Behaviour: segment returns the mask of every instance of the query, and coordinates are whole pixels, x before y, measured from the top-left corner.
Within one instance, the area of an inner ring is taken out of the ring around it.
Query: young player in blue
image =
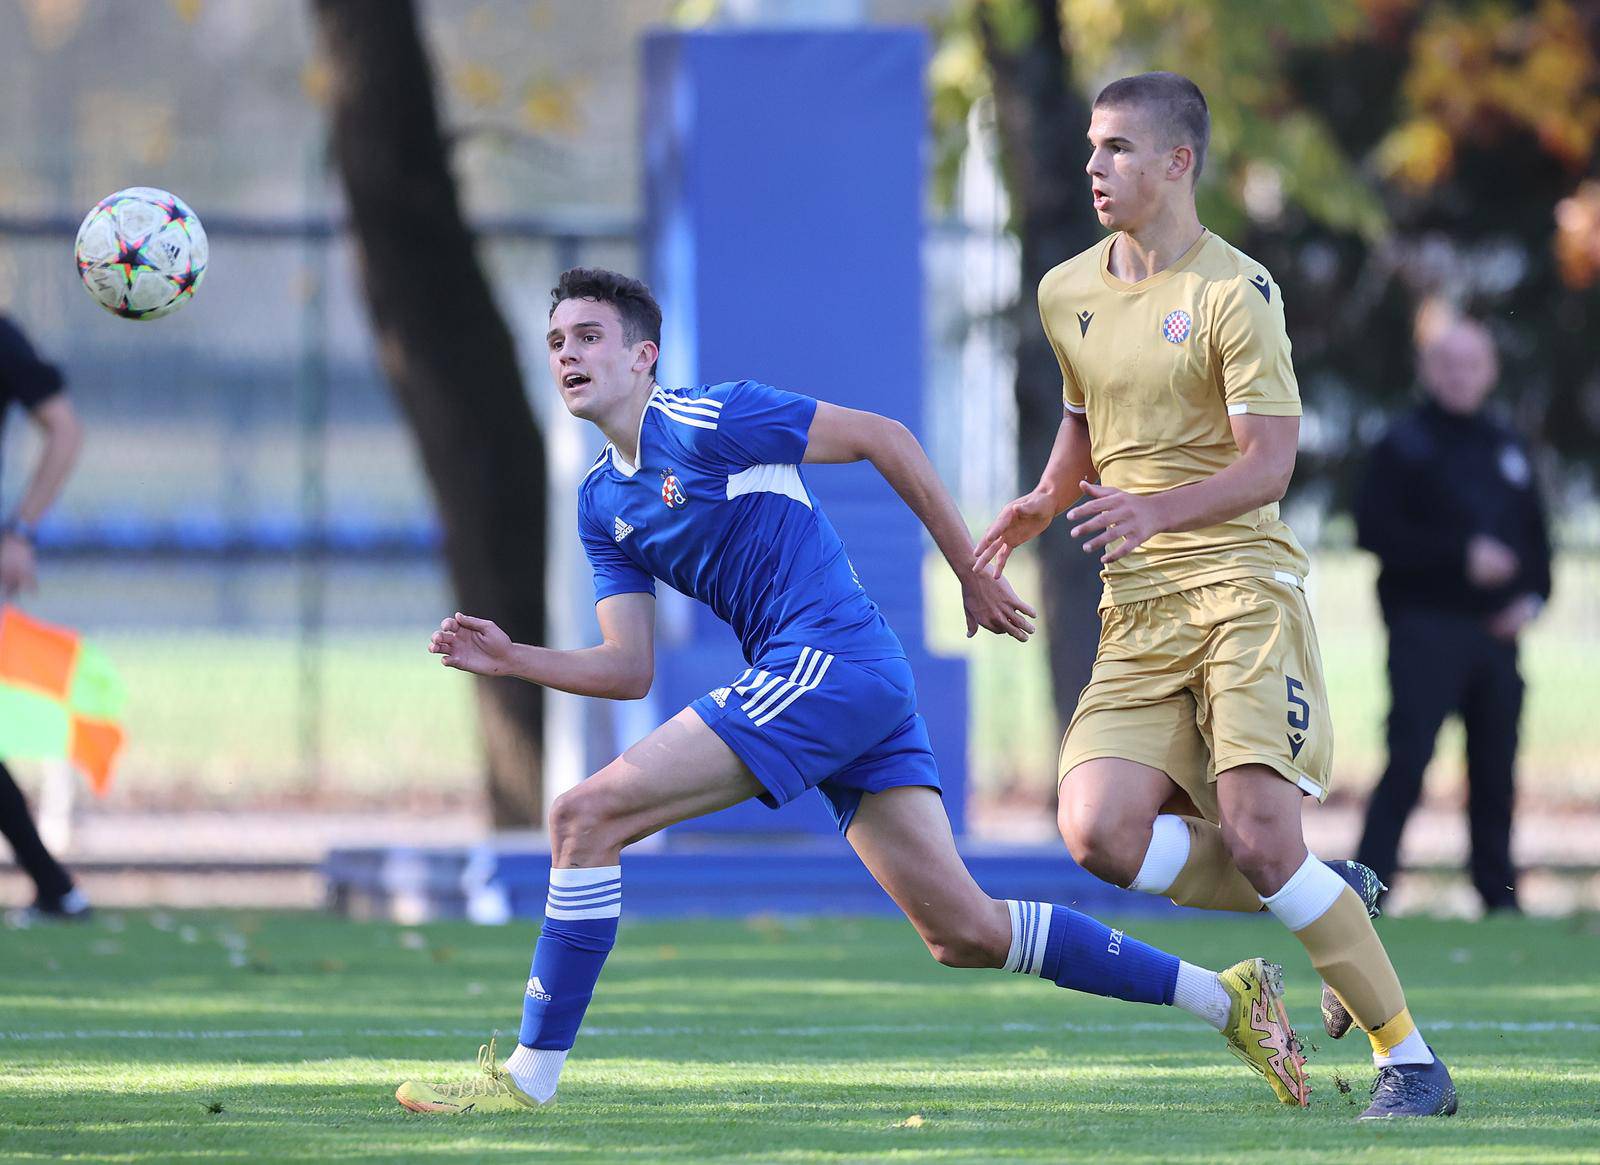
[[[968,627],[1028,639],[1033,611],[1002,581],[974,568],[969,534],[915,438],[898,422],[746,381],[668,392],[654,383],[661,315],[644,284],[610,272],[578,268],[564,274],[552,295],[548,363],[569,411],[596,424],[610,440],[580,486],[579,531],[593,570],[601,645],[571,652],[515,643],[489,620],[458,614],[444,621],[429,646],[448,666],[604,698],[641,698],[653,680],[654,587],[657,578],[706,603],[738,633],[749,668],[699,699],[554,803],[551,812],[552,869],[546,916],[530,969],[518,1047],[501,1069],[491,1045],[479,1050],[481,1073],[455,1084],[402,1083],[396,1098],[412,1111],[442,1113],[513,1111],[549,1103],[615,937],[622,901],[621,849],[666,826],[756,797],[776,808],[814,788],[825,797],[847,839],[942,964],[1028,973],[1096,995],[1181,1007],[1212,1024],[1251,1067],[1304,1091],[1303,1059],[1285,1013],[1276,968],[1251,958],[1219,974],[1182,962],[1062,905],[993,900],[975,884],[955,849],[904,649],[859,582],[842,545],[800,472],[801,464],[869,460],[915,512],[961,580]]]

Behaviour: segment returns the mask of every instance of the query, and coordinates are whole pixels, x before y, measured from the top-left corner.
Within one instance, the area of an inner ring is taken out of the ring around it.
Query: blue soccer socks
[[[1005,969],[1013,972],[1031,974],[1056,982],[1060,986],[1092,994],[1137,1002],[1172,1005],[1180,967],[1180,959],[1132,938],[1068,907],[1046,903],[1006,900],[1012,922],[1013,938]]]
[[[620,865],[591,869],[551,869],[545,921],[535,949],[525,995],[518,1049],[505,1065],[522,1090],[544,1102],[553,1094],[567,1051],[572,1048],[606,958],[615,943],[622,899]]]
[[[551,869],[545,922],[534,952],[525,998],[519,1043],[530,1048],[564,1050],[572,1047],[605,960],[615,942],[621,905],[620,865],[587,869]]]

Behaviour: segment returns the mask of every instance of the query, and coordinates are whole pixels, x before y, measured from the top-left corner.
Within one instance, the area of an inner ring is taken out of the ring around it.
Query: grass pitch
[[[1176,1010],[1090,999],[1032,979],[937,967],[903,922],[823,919],[625,924],[554,1108],[521,1116],[438,1118],[404,1113],[391,1097],[402,1077],[448,1078],[471,1069],[477,1045],[498,1025],[506,1052],[515,1037],[533,927],[354,925],[319,915],[105,915],[86,925],[0,932],[0,1161],[318,1161],[1075,1161],[1480,1163],[1600,1161],[1600,932],[1597,921],[1380,922],[1423,1028],[1451,1065],[1463,1098],[1459,1117],[1398,1125],[1355,1124],[1372,1072],[1359,1034],[1336,1045],[1320,1037],[1315,979],[1296,942],[1268,920],[1215,917],[1134,925],[1134,933],[1211,967],[1257,952],[1286,963],[1293,1015],[1312,1044],[1313,1108],[1286,1110],[1225,1051],[1220,1038]]]

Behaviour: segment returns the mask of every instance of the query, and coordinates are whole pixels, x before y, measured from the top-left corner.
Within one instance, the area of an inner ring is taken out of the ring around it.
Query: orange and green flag
[[[98,649],[86,643],[73,631],[34,620],[12,606],[0,606],[0,758],[66,758],[84,772],[96,793],[103,796],[109,786],[112,768],[125,739],[119,722],[125,693],[109,660]]]

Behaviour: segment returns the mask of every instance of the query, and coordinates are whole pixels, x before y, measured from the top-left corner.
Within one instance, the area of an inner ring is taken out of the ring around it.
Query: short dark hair
[[[1125,77],[1112,82],[1100,91],[1094,102],[1095,107],[1137,107],[1148,111],[1168,145],[1187,144],[1194,150],[1194,179],[1198,181],[1206,157],[1210,132],[1209,110],[1205,97],[1197,85],[1187,77],[1172,72],[1156,71]]]
[[[624,343],[631,346],[647,339],[660,347],[662,312],[649,287],[641,281],[616,272],[601,268],[576,267],[562,272],[551,294],[550,317],[558,305],[567,299],[589,299],[609,304],[616,309],[622,322]],[[652,363],[651,376],[655,375],[656,365]]]

